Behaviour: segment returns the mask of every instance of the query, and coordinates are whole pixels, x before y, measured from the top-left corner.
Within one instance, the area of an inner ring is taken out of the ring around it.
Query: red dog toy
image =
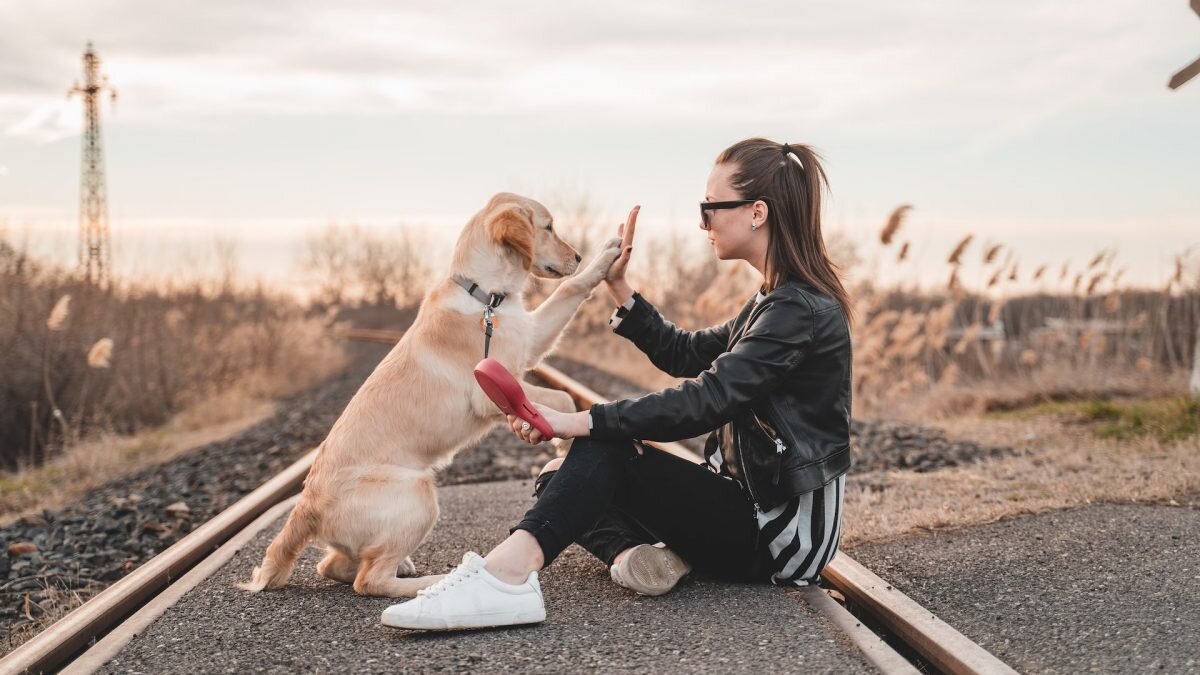
[[[506,414],[514,415],[529,423],[541,433],[543,440],[547,440],[555,436],[552,427],[527,398],[521,386],[514,376],[499,362],[490,358],[484,358],[474,367],[474,375],[479,385],[490,399]]]

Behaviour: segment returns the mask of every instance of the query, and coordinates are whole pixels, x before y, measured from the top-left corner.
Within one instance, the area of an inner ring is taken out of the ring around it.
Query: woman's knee
[[[564,461],[564,458],[554,458],[544,466],[535,478],[533,493],[533,497],[539,497]]]
[[[571,450],[566,457],[552,459],[543,467],[535,478],[533,496],[539,497],[556,474],[566,462],[572,462],[574,470],[590,473],[592,465],[615,462],[623,458],[635,457],[636,453],[633,442],[624,440],[618,441],[590,439],[584,436],[573,440]]]
[[[543,467],[539,473],[539,476],[551,472],[557,471],[561,466],[564,461],[564,458],[559,457],[551,460]]]

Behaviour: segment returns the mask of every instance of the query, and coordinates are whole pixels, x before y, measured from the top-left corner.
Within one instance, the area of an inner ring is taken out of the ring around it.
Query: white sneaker
[[[381,623],[386,626],[409,629],[446,630],[538,623],[545,620],[545,609],[542,594],[536,572],[531,572],[524,584],[512,585],[499,580],[484,568],[484,559],[474,552],[466,552],[461,565],[431,586],[418,592],[418,597],[389,607],[382,614]]]
[[[610,575],[615,583],[643,595],[656,596],[664,594],[673,589],[678,582],[692,570],[692,566],[668,548],[645,544],[634,547],[620,562],[610,568]]]

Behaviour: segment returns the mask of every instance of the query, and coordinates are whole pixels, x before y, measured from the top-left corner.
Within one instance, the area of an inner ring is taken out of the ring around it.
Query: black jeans
[[[538,501],[510,532],[521,528],[531,533],[541,545],[546,566],[574,541],[610,566],[618,553],[634,545],[662,542],[700,571],[725,580],[758,581],[767,579],[767,558],[758,549],[758,529],[753,501],[737,481],[720,476],[702,466],[645,445],[640,455],[633,440],[605,441],[578,437],[558,471],[544,474],[537,487]]]

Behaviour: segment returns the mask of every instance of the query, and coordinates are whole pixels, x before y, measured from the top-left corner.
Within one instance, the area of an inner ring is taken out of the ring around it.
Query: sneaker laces
[[[479,568],[467,568],[464,563],[456,568],[450,573],[432,585],[417,592],[419,596],[433,597],[446,590],[471,577],[478,573]]]

